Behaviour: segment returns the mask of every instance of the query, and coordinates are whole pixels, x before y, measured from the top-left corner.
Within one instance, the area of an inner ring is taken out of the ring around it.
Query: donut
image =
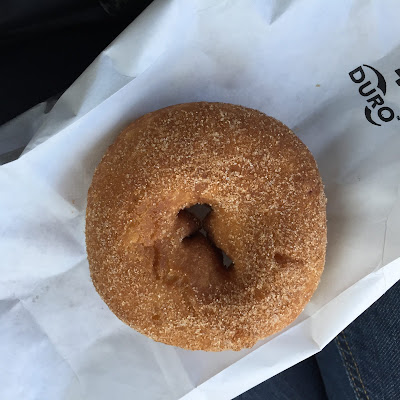
[[[129,125],[109,148],[95,171],[88,195],[86,218],[86,244],[91,277],[95,288],[112,312],[121,320],[137,331],[159,342],[187,349],[212,351],[235,350],[252,347],[256,342],[283,329],[299,315],[316,289],[324,266],[327,235],[326,218],[326,199],[316,163],[309,150],[291,130],[281,122],[258,111],[233,104],[199,102],[175,105],[146,114]],[[206,208],[206,217],[202,218],[194,212],[195,207]]]

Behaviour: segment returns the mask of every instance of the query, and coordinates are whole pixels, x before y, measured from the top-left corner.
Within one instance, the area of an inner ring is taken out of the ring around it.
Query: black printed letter
[[[375,92],[377,90],[374,88],[368,92],[364,92],[364,89],[370,85],[372,83],[369,81],[367,82],[361,86],[360,85],[359,92],[362,96],[368,96]]]
[[[361,83],[365,78],[365,74],[361,66],[359,66],[359,67],[350,72],[349,71],[349,75],[351,79],[354,83]],[[360,78],[356,78],[355,75],[358,73],[360,73]]]
[[[381,107],[378,111],[378,115],[379,117],[382,121],[387,122],[391,121],[394,117],[394,112],[391,108],[387,107]],[[383,111],[385,111],[389,112],[389,114],[388,116],[384,116],[383,113]]]
[[[367,102],[372,102],[372,106],[373,110],[377,105],[382,105],[384,104],[384,100],[382,98],[379,94],[376,95],[367,100]]]

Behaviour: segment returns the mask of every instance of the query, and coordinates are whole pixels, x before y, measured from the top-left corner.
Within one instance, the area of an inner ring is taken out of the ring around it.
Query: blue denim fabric
[[[238,400],[356,400],[400,400],[400,281],[343,331],[317,355],[298,364],[237,397]]]
[[[399,282],[380,299],[336,337],[323,351],[316,355],[317,360],[329,399],[386,400],[400,400],[400,284]],[[344,370],[347,380],[339,370]],[[339,381],[344,383],[338,385]]]
[[[314,357],[310,357],[302,362],[279,374],[237,397],[236,400],[306,400],[328,400],[317,363]]]

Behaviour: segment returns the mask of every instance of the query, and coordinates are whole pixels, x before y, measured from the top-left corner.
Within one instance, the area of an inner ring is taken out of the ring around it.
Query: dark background
[[[1,57],[0,68],[0,125],[37,104],[56,94],[65,91],[106,46],[138,15],[149,5],[152,1],[128,0],[0,0],[0,53]]]

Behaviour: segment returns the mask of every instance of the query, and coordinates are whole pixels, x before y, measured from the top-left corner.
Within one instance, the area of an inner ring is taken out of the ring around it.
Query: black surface
[[[0,71],[0,125],[35,105],[58,93],[63,92],[85,69],[96,57],[151,1],[146,1],[74,0],[0,0],[0,52],[1,56]]]

